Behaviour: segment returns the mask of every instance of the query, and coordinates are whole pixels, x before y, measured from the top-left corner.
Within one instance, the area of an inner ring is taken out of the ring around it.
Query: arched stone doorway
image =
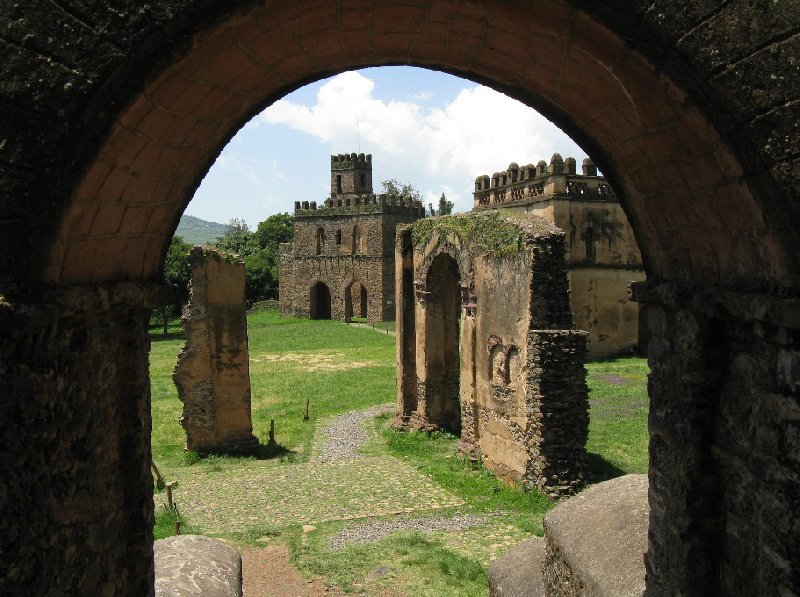
[[[426,286],[430,292],[425,301],[425,343],[424,368],[426,412],[429,422],[456,435],[461,434],[460,380],[460,330],[461,308],[460,275],[457,262],[448,253],[441,253],[434,258],[427,275]]]
[[[345,290],[344,296],[345,306],[345,320],[350,321],[353,317],[368,318],[368,292],[365,285],[359,281],[353,281]]]
[[[0,97],[0,169],[3,313],[12,313],[13,325],[0,326],[3,395],[3,415],[25,442],[7,440],[4,475],[11,505],[26,495],[42,495],[41,512],[90,511],[98,515],[77,525],[50,514],[34,529],[20,515],[3,519],[7,536],[22,537],[5,556],[21,593],[61,593],[76,585],[91,593],[146,594],[152,590],[151,515],[146,322],[159,291],[156,282],[170,236],[195,187],[225,142],[258,109],[305,82],[356,66],[405,63],[441,69],[485,82],[541,110],[584,146],[621,194],[652,282],[634,292],[635,298],[652,306],[651,461],[651,507],[647,582],[652,593],[778,593],[791,585],[799,540],[788,495],[798,494],[799,463],[780,449],[796,435],[792,397],[800,389],[796,297],[800,295],[800,152],[796,136],[798,86],[794,63],[800,16],[792,3],[584,2],[542,0],[524,4],[501,1],[350,4],[313,1],[305,4],[165,2],[144,6],[122,3],[112,16],[105,3],[90,0],[52,10],[31,2],[15,4],[6,36],[12,57]],[[109,423],[83,434],[77,404]],[[114,360],[113,368],[86,370],[93,359]],[[81,503],[68,504],[52,487],[55,482]],[[100,561],[107,575],[92,575]],[[752,538],[747,550],[741,548],[741,537]],[[103,447],[124,446],[118,454]]]
[[[318,282],[311,287],[310,294],[310,319],[327,320],[331,319],[331,295],[330,290],[326,284],[322,282]]]

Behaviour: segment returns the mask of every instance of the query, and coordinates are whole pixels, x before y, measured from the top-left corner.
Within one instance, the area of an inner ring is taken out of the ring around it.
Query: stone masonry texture
[[[427,430],[444,429],[460,435],[459,449],[481,456],[486,467],[507,482],[534,488],[555,499],[577,492],[583,486],[587,459],[585,447],[588,436],[588,392],[585,380],[586,332],[573,330],[566,273],[564,232],[539,217],[520,213],[488,211],[427,220],[419,223],[441,227],[426,242],[413,236],[420,228],[401,228],[396,260],[414,268],[398,277],[396,292],[398,307],[398,385],[396,426]],[[495,255],[480,248],[476,238],[445,230],[477,228],[480,221],[505,231],[509,243],[515,236],[521,240],[511,254]],[[401,279],[413,274],[413,289]],[[403,238],[411,235],[410,246]]]
[[[354,154],[331,155],[331,195],[323,202],[295,202],[293,243],[280,245],[280,311],[282,315],[350,321],[353,316],[365,316],[369,322],[394,320],[395,307],[393,303],[395,270],[394,259],[395,232],[398,225],[413,222],[424,215],[424,209],[418,201],[399,195],[376,195],[372,193],[372,155]],[[323,286],[322,295],[317,294]]]
[[[244,297],[245,281],[244,265],[239,261],[211,249],[197,246],[190,251],[189,260],[191,271],[190,300],[181,319],[186,343],[178,358],[173,375],[180,399],[184,404],[181,423],[187,434],[186,449],[203,452],[238,452],[250,450],[259,443],[252,433],[251,396],[247,326]]]
[[[402,63],[435,68],[483,81],[541,111],[587,150],[617,192],[642,254],[649,285],[633,293],[646,308],[651,374],[649,521],[646,590],[649,595],[765,594],[800,593],[797,514],[800,477],[797,431],[800,366],[800,117],[800,13],[795,2],[760,0],[566,0],[384,3],[340,2],[273,3],[205,0],[0,2],[0,242],[4,252],[0,268],[0,459],[5,486],[0,495],[3,559],[0,593],[48,595],[147,595],[153,592],[146,322],[154,301],[118,289],[157,286],[166,249],[181,213],[221,148],[251,115],[306,82],[355,67]],[[34,495],[40,522],[32,525],[25,505]]]

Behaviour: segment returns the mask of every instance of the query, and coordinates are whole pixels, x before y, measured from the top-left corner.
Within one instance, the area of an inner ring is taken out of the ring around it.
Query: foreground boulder
[[[548,595],[562,595],[567,596],[584,595],[616,597],[641,596],[645,587],[645,573],[644,556],[647,550],[648,516],[648,480],[646,475],[625,475],[593,486],[560,504],[544,517],[546,551],[543,573]]]
[[[242,597],[242,564],[240,554],[225,542],[207,537],[196,535],[180,535],[155,541],[154,547],[155,563],[155,596],[170,597],[200,596],[207,597]]]
[[[488,568],[489,597],[545,597],[545,590],[542,571],[545,555],[545,539],[540,537],[534,537],[520,543],[493,562]]]

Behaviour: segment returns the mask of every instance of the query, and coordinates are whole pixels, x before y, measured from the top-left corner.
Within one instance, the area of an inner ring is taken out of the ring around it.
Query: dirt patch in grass
[[[627,384],[627,381],[623,377],[616,375],[607,375],[602,377],[603,380],[611,384],[618,386],[623,386]]]
[[[343,352],[318,352],[311,353],[290,352],[281,354],[264,354],[252,357],[251,360],[256,363],[279,363],[293,366],[298,370],[306,372],[333,371],[356,369],[380,366],[384,364],[376,361],[364,361],[348,360]]]
[[[288,549],[280,544],[259,549],[245,550],[242,554],[242,562],[243,592],[246,597],[299,597],[340,596],[345,594],[338,587],[326,585],[320,577],[309,580],[304,580],[290,562]]]

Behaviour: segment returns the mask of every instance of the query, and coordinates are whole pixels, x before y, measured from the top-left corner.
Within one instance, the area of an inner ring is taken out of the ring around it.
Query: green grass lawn
[[[170,325],[168,337],[162,337],[160,326],[152,327],[151,369],[154,459],[167,480],[188,474],[246,473],[267,466],[279,469],[308,461],[316,422],[346,411],[395,402],[395,337],[336,322],[279,318],[274,310],[248,315],[254,433],[266,444],[270,419],[275,419],[276,439],[286,451],[272,458],[266,451],[247,457],[207,456],[184,452],[185,433],[178,422],[182,407],[170,375],[183,344],[176,321]],[[488,544],[542,533],[542,516],[554,504],[537,493],[509,488],[494,478],[493,474],[454,453],[457,438],[448,434],[397,433],[389,428],[390,415],[376,418],[368,429],[370,438],[363,451],[370,456],[397,457],[457,499],[463,505],[436,511],[437,515],[474,514],[496,521],[486,530],[460,533],[456,542],[445,534],[395,533],[376,542],[331,550],[326,540],[349,523],[341,520],[320,523],[314,532],[304,533],[300,524],[277,527],[257,524],[245,532],[232,530],[222,535],[243,547],[261,545],[265,537],[288,544],[295,564],[302,573],[321,576],[349,590],[372,594],[386,584],[408,595],[486,595],[486,568]],[[632,472],[647,472],[647,427],[646,360],[637,358],[587,363],[591,407],[588,449],[595,480]],[[175,513],[158,506],[155,531],[157,537],[172,535]],[[392,571],[369,581],[372,571],[388,565]],[[182,517],[183,532],[204,532]],[[306,397],[310,400],[310,422],[302,421]]]

